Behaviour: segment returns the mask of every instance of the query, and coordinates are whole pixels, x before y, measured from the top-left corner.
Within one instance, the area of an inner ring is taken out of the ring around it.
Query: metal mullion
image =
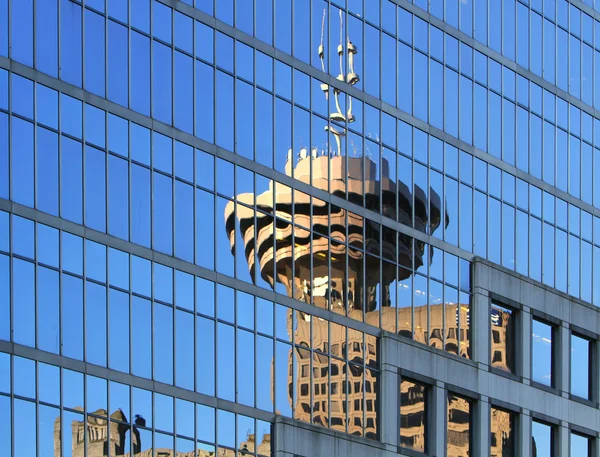
[[[233,323],[234,339],[233,343],[234,361],[233,368],[234,374],[233,378],[234,390],[234,394],[235,402],[239,402],[238,381],[238,333],[239,331],[237,321],[237,299],[238,297],[237,290],[233,290],[234,294],[233,299],[234,304],[233,308],[234,310]]]
[[[253,336],[253,364],[254,368],[253,373],[253,378],[254,383],[253,388],[253,404],[256,409],[257,407],[258,387],[257,389],[258,381],[257,371],[258,361],[257,353],[258,347],[257,341],[258,339],[257,326],[258,322],[257,315],[257,301],[255,296],[252,297],[254,307]]]

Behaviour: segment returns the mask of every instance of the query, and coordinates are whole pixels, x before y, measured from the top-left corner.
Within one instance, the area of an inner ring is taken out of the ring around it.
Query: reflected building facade
[[[598,0],[295,0],[0,0],[0,448],[6,456],[114,457],[307,457],[311,455],[558,457],[598,455],[600,300],[600,7]]]

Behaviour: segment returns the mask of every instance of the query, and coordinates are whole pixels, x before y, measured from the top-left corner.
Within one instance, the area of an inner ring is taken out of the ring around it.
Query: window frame
[[[509,405],[500,402],[492,401],[490,405],[489,411],[490,425],[490,453],[491,455],[492,443],[492,429],[491,431],[492,410],[497,410],[501,412],[506,413],[510,415],[510,421],[512,433],[512,456],[514,457],[518,456],[519,448],[519,414],[518,410],[512,409],[515,408]],[[504,452],[502,455],[505,456]]]
[[[597,378],[594,361],[596,357],[597,346],[596,341],[596,337],[583,329],[577,328],[572,326],[569,333],[569,339],[568,343],[569,353],[569,379],[568,386],[569,398],[573,400],[582,401],[586,403],[590,403],[595,402],[598,397],[598,391],[595,385]],[[572,393],[572,382],[571,384],[572,375],[573,357],[571,356],[572,340],[573,335],[574,336],[587,341],[589,345],[588,362],[588,397],[586,398]]]
[[[445,431],[446,441],[445,448],[447,449],[449,444],[448,437],[448,429],[449,425],[448,418],[449,396],[451,395],[467,401],[469,404],[469,452],[473,451],[475,442],[474,435],[475,414],[477,413],[477,403],[475,398],[462,389],[455,387],[450,387],[445,392]]]
[[[429,455],[432,447],[430,443],[430,437],[434,435],[433,425],[434,421],[433,412],[431,406],[434,402],[433,395],[433,380],[417,374],[400,370],[398,381],[398,402],[397,406],[399,423],[398,424],[398,449],[404,452],[406,451],[420,455]],[[400,445],[401,421],[401,389],[403,381],[407,381],[424,387],[424,442],[424,452]]]
[[[557,428],[558,424],[549,421],[544,417],[537,414],[532,414],[532,430],[533,428],[533,422],[536,422],[540,424],[545,426],[550,427],[550,451],[551,457],[555,457],[557,453],[558,447],[558,430]],[[530,449],[531,455],[533,455],[533,431],[531,431],[531,437],[529,445]]]
[[[559,321],[549,316],[532,311],[531,318],[530,347],[531,345],[530,358],[530,365],[531,381],[532,385],[546,389],[557,389],[557,373],[559,365],[557,345],[559,334]],[[549,386],[533,379],[534,352],[533,349],[533,322],[536,321],[551,328],[551,368],[551,382]]]
[[[500,297],[495,294],[491,294],[490,299],[489,311],[490,315],[490,324],[488,337],[489,339],[489,364],[490,368],[493,373],[503,375],[512,378],[518,378],[522,373],[521,365],[522,357],[516,349],[516,344],[520,339],[522,327],[522,322],[520,314],[522,310],[521,306],[511,300]],[[493,358],[494,354],[493,345],[493,328],[491,318],[493,308],[500,308],[511,312],[511,318],[514,322],[513,324],[512,347],[511,351],[512,361],[512,366],[509,371],[500,368],[493,365]]]

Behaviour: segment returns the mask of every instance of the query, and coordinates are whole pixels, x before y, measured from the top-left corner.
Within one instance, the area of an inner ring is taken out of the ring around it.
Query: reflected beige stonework
[[[114,412],[110,417],[110,423],[106,420],[107,410],[100,409],[87,418],[87,424],[82,421],[71,421],[71,442],[63,442],[62,446],[70,446],[72,457],[98,457],[119,456],[128,457],[132,454],[127,448],[131,443],[134,457],[153,457],[152,442],[143,444],[137,426],[126,424],[127,418],[120,409]],[[228,448],[218,448],[216,452],[199,448],[190,452],[177,452],[172,449],[164,449],[158,448],[154,450],[154,457],[236,457],[236,451]],[[270,434],[265,434],[261,443],[256,447],[255,434],[249,434],[246,441],[242,443],[237,453],[239,457],[258,454],[265,456],[271,456],[271,439]],[[54,423],[54,457],[61,457],[61,423],[59,416]],[[87,448],[85,444],[85,435],[87,431]],[[81,407],[76,409],[83,411]]]
[[[232,201],[227,204],[224,217],[232,252],[235,256],[237,238],[236,217],[239,224],[239,234],[251,276],[255,280],[257,274],[274,288],[276,282],[284,285],[290,297],[363,320],[362,313],[374,310],[378,304],[377,289],[381,284],[383,306],[389,303],[390,286],[397,280],[405,279],[422,266],[425,246],[413,238],[394,232],[391,240],[386,232],[380,237],[380,227],[366,222],[364,218],[343,209],[270,181],[268,189],[260,194],[245,193],[236,196],[237,205]],[[293,171],[289,160],[286,166],[287,174],[311,185],[315,187],[351,197],[372,199],[380,203],[384,214],[396,219],[396,196],[401,222],[425,232],[433,233],[440,223],[440,198],[433,190],[429,191],[431,204],[427,209],[426,193],[418,187],[414,187],[415,205],[413,218],[412,194],[406,186],[389,179],[388,162],[382,158],[381,174],[373,161],[367,158],[352,158],[344,156],[308,156],[299,160]],[[389,260],[382,269],[379,257]],[[353,170],[360,179],[353,178]],[[427,257],[434,255],[432,249]]]
[[[350,317],[378,327],[400,329],[419,341],[428,343],[428,306],[414,312],[415,327],[423,332],[412,335],[412,309],[391,307],[390,294],[397,281],[407,278],[423,265],[423,258],[431,259],[433,250],[424,255],[425,245],[395,231],[391,237],[378,226],[367,223],[363,217],[270,181],[268,189],[260,194],[244,193],[228,204],[224,216],[233,255],[239,239],[253,280],[258,275],[274,288],[276,282],[285,286],[288,296]],[[288,399],[296,419],[326,426],[353,434],[377,438],[377,342],[375,337],[358,332],[291,309],[288,316],[288,332],[297,346],[289,356]],[[366,198],[376,200],[385,215],[400,220],[425,232],[433,232],[440,224],[440,197],[430,189],[431,207],[427,205],[426,192],[414,186],[415,206],[413,210],[411,189],[389,178],[388,162],[383,158],[380,170],[370,158],[320,155],[303,153],[294,168],[290,155],[286,167],[286,174],[333,194],[348,195],[349,200]],[[435,332],[443,340],[443,305],[439,305],[431,324],[440,326]],[[447,340],[459,347],[459,331],[454,324]],[[451,305],[447,312],[456,323],[456,305]],[[467,318],[460,319],[465,327]]]

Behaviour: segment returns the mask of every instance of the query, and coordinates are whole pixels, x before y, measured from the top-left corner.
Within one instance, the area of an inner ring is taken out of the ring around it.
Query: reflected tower
[[[237,240],[242,240],[244,253],[252,280],[256,282],[258,276],[275,290],[276,284],[284,285],[288,297],[380,327],[396,331],[396,309],[391,307],[391,296],[398,282],[409,277],[433,257],[434,249],[411,237],[370,222],[363,217],[335,205],[270,181],[267,189],[260,193],[242,193],[226,206],[224,218],[231,249],[235,255]],[[377,380],[368,367],[377,365],[377,340],[369,335],[364,342],[361,333],[329,326],[329,321],[290,310],[288,317],[288,333],[293,336],[297,348],[294,354],[290,351],[289,399],[296,419],[326,425],[353,433],[376,437]],[[433,234],[441,223],[448,224],[450,218],[442,210],[441,197],[432,188],[424,189],[416,185],[411,188],[391,178],[397,174],[385,157],[378,162],[362,151],[352,151],[352,157],[343,146],[348,126],[356,120],[351,96],[327,84],[321,84],[320,88],[332,107],[325,129],[332,140],[326,150],[301,148],[298,152],[288,149],[285,174],[303,183],[362,206],[364,201],[372,208],[379,208],[384,215],[427,234]],[[341,34],[337,52],[340,68],[337,79],[353,86],[360,80],[353,63],[359,48]],[[358,364],[346,366],[315,354],[311,363],[307,362],[310,352],[300,348],[311,346],[315,348],[327,347]],[[434,312],[438,314],[439,332],[443,331],[443,305],[438,305]],[[406,314],[398,320],[413,322],[409,307],[398,311]],[[325,49],[321,42],[317,51],[324,70]],[[427,319],[428,307],[424,306],[415,317]],[[292,374],[296,369],[298,378],[294,389]],[[365,373],[351,369],[363,364]],[[425,331],[418,339],[429,339]],[[364,392],[360,386],[364,375]]]
[[[369,315],[379,305],[390,306],[390,289],[393,283],[407,278],[427,261],[431,262],[434,251],[430,246],[427,254],[425,244],[408,236],[367,221],[363,217],[332,204],[270,181],[268,189],[259,194],[243,193],[236,196],[237,205],[230,201],[225,208],[225,225],[233,254],[236,249],[236,230],[238,230],[251,277],[256,282],[257,275],[275,289],[276,282],[284,286],[289,297],[360,320],[373,319]],[[320,88],[333,107],[326,130],[334,141],[325,152],[315,148],[287,152],[286,174],[305,184],[360,205],[366,200],[372,208],[380,208],[384,215],[427,234],[434,233],[442,221],[446,226],[449,222],[448,214],[441,215],[441,197],[432,188],[423,189],[415,184],[412,189],[390,177],[396,175],[385,157],[379,163],[360,151],[353,151],[352,158],[341,145],[349,124],[355,121],[351,96],[322,83]],[[360,80],[354,69],[354,60],[359,51],[349,38],[344,42],[341,35],[337,51],[340,63],[340,73],[337,79],[352,86]],[[383,268],[379,258],[389,259],[392,268]],[[317,50],[323,66],[324,47],[322,43]],[[344,95],[348,109],[344,113],[339,102]],[[344,61],[349,71],[344,73]]]

